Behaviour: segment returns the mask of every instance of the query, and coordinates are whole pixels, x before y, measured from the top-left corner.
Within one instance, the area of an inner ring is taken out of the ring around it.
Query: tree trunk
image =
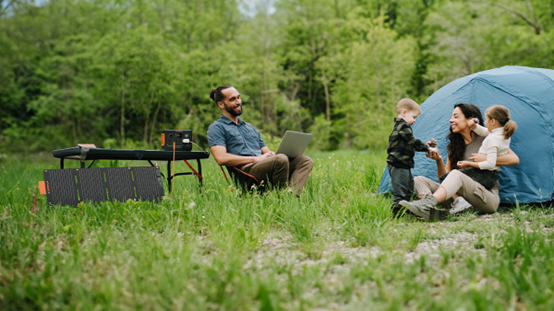
[[[125,142],[125,134],[124,123],[125,119],[124,115],[125,113],[124,100],[123,98],[121,108],[120,127],[120,131],[121,145],[124,146]],[[123,95],[125,95],[125,92],[123,92]]]
[[[144,125],[144,129],[143,140],[146,144],[147,141],[148,135],[149,116],[149,110],[146,115],[146,119]]]
[[[124,126],[125,118],[125,81],[124,72],[122,69],[121,80],[123,81],[122,86],[121,104],[120,117],[120,132],[121,146],[124,146],[125,142],[125,130]]]
[[[264,98],[263,87],[263,83],[262,86],[262,92],[260,94],[260,103],[261,121],[262,126],[264,123]]]
[[[310,67],[309,78],[309,85],[308,94],[308,98],[310,101],[311,103],[312,99],[312,72]]]
[[[270,122],[270,118],[267,107],[265,107],[265,94],[262,94],[262,122],[264,119],[268,123]],[[262,70],[263,70],[262,75],[262,90],[266,90],[266,73],[265,62],[265,58],[264,58]],[[262,123],[262,128],[265,130],[266,127],[263,125],[267,123]]]
[[[152,104],[154,95],[154,91],[152,91],[151,94],[150,99],[148,103],[144,108],[146,113],[145,117],[146,117],[144,128],[143,140],[146,144],[148,136],[148,129],[150,112],[150,108]]]
[[[324,70],[323,73],[323,81],[325,93],[326,101],[326,118],[329,123],[330,121],[330,99],[327,81],[326,74]]]
[[[158,101],[158,104],[153,118],[150,132],[149,143],[150,144],[152,143],[153,131],[154,131],[157,119],[158,113],[160,109],[161,103],[162,102]]]
[[[376,82],[375,84],[376,88],[377,96],[378,112],[380,113],[382,112],[381,93],[379,74],[379,67],[377,64],[376,69]]]
[[[79,142],[78,141],[77,133],[78,131],[78,119],[75,119],[73,123],[72,129],[74,144],[76,147]]]

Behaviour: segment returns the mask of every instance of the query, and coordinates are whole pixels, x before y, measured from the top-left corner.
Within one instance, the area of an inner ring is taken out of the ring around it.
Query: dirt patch
[[[293,265],[296,270],[304,266],[321,265],[338,265],[347,270],[350,264],[361,263],[384,254],[403,254],[407,265],[424,256],[432,260],[441,258],[445,252],[454,252],[456,257],[472,255],[486,256],[486,250],[480,246],[479,236],[489,234],[502,235],[507,233],[507,229],[516,225],[516,219],[528,216],[527,212],[521,210],[518,214],[510,213],[498,213],[479,216],[471,214],[460,216],[450,221],[419,224],[411,224],[407,223],[399,224],[398,230],[408,230],[415,226],[420,226],[424,236],[414,249],[410,251],[399,246],[392,250],[382,250],[378,247],[351,247],[349,242],[342,241],[332,242],[325,245],[306,247],[292,242],[292,238],[288,233],[278,232],[272,232],[267,235],[260,248],[244,266],[245,269],[254,266],[261,269],[270,262],[279,265]],[[521,221],[521,218],[518,225],[524,225],[527,232],[537,232],[537,227],[545,234],[552,233],[553,229],[527,220]],[[543,217],[553,217],[554,215],[546,215]]]

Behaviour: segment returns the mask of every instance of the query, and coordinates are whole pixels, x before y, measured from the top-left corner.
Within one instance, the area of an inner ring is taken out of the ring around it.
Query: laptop
[[[293,131],[286,131],[275,154],[284,154],[290,158],[295,158],[302,155],[306,149],[311,139],[312,134]]]

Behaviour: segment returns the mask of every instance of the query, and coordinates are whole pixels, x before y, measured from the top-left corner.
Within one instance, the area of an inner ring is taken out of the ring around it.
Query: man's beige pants
[[[299,196],[313,167],[313,160],[307,156],[301,156],[290,160],[285,154],[277,154],[275,155],[256,162],[242,166],[241,170],[255,177],[260,181],[262,180],[280,188],[288,186]]]
[[[486,188],[463,173],[457,170],[452,170],[445,179],[442,184],[433,181],[423,176],[418,176],[414,178],[414,190],[419,198],[423,198],[428,194],[432,194],[438,190],[438,188],[442,186],[447,192],[447,200],[440,204],[446,208],[450,208],[451,198],[454,194],[460,195],[476,209],[483,213],[495,213],[498,207],[500,200],[497,188],[492,190],[487,190]]]

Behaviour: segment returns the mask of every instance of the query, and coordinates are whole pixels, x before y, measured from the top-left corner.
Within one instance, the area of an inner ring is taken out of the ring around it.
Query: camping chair
[[[267,182],[263,180],[259,181],[256,177],[245,172],[236,167],[231,167],[225,166],[228,172],[230,177],[234,180],[236,186],[244,191],[251,191],[255,189],[262,195],[265,191],[267,186]],[[224,175],[227,182],[232,189],[231,185],[224,170],[223,171],[223,166],[220,166],[221,170]]]

